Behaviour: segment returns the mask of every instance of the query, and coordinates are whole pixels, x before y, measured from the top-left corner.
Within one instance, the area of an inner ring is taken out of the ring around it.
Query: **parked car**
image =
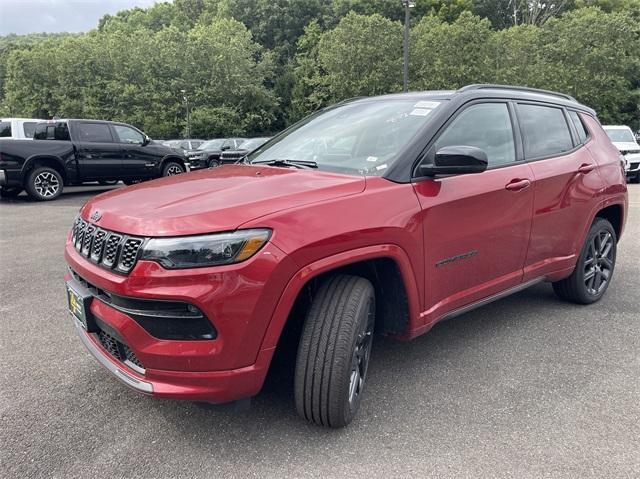
[[[2,118],[0,121],[0,139],[25,139],[32,140],[36,124],[43,120],[37,119],[15,118]]]
[[[197,139],[185,139],[181,140],[172,140],[168,141],[167,146],[171,146],[170,147],[180,151],[183,154],[190,150],[197,149],[201,144],[205,142],[205,140]]]
[[[628,126],[620,125],[604,125],[603,128],[614,145],[619,151],[622,157],[627,177],[631,182],[640,183],[640,146],[635,139],[632,131]]]
[[[258,138],[252,138],[245,141],[237,149],[230,149],[221,153],[219,161],[220,164],[224,164],[235,163],[246,156],[249,153],[260,147],[268,141],[271,137],[260,137]]]
[[[365,388],[374,331],[404,340],[418,337],[438,322],[541,282],[551,282],[558,297],[581,305],[600,300],[613,279],[618,244],[628,211],[627,187],[618,155],[591,109],[562,94],[515,87],[474,85],[452,92],[405,93],[347,101],[320,111],[286,130],[246,158],[248,162],[145,183],[92,198],[81,209],[66,243],[65,256],[70,269],[66,277],[69,305],[81,341],[107,370],[133,389],[153,396],[219,403],[251,397],[260,391],[273,355],[284,337],[295,339],[299,332],[293,396],[299,415],[321,426],[340,427],[352,421]]]
[[[185,153],[191,169],[209,168],[219,166],[219,162],[222,152],[232,149],[236,149],[246,140],[243,138],[231,138],[227,139],[216,139],[210,140],[202,144],[196,149],[188,151]]]
[[[184,157],[172,149],[155,142],[138,129],[122,123],[93,120],[56,120],[38,123],[35,129],[34,141],[28,142],[17,140],[0,140],[0,194],[5,197],[18,195],[23,189],[33,198],[39,200],[53,200],[62,193],[64,185],[72,185],[90,182],[111,182],[121,180],[128,184],[148,179],[177,174],[186,170]]]

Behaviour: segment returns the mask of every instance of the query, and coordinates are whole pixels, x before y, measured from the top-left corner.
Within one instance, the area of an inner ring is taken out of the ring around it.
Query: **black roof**
[[[368,101],[382,99],[439,100],[459,100],[466,101],[478,98],[498,98],[539,101],[556,104],[584,111],[596,117],[594,110],[580,103],[573,97],[567,94],[545,90],[519,86],[515,86],[491,84],[472,84],[456,90],[440,90],[398,93],[391,94],[375,97],[364,97],[353,99],[353,101]]]

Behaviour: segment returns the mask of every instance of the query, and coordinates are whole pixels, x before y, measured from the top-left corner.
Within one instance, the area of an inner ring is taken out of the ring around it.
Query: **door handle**
[[[590,172],[595,169],[595,165],[586,163],[584,163],[578,168],[578,172],[585,174]]]
[[[519,191],[528,187],[531,185],[531,181],[528,179],[515,179],[508,183],[505,187],[505,189],[511,191]]]

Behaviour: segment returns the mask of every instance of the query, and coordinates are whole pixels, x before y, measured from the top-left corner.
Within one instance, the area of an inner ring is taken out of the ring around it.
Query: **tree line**
[[[191,133],[195,138],[263,134],[277,131],[320,108],[349,97],[397,92],[402,90],[402,51],[404,11],[400,0],[177,0],[145,9],[135,8],[104,16],[94,30],[84,34],[46,34],[0,37],[0,112],[1,116],[100,118],[132,123],[156,138],[170,138],[184,135],[186,123],[183,89],[191,107]],[[550,2],[531,0],[416,0],[411,12],[409,86],[411,90],[454,89],[469,83],[498,83],[530,86],[566,92],[595,109],[603,123],[621,123],[640,128],[640,0],[569,0]]]

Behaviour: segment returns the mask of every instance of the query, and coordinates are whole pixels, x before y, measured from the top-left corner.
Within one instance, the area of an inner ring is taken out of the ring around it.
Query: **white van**
[[[0,118],[0,139],[6,138],[15,139],[33,139],[34,130],[38,122],[44,121],[39,119],[15,118]]]

